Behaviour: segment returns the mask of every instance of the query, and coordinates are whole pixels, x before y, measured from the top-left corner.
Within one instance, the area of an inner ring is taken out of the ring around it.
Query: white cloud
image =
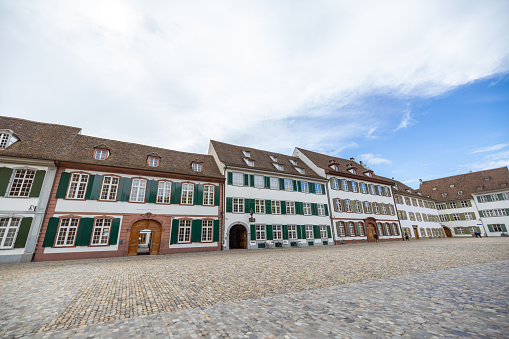
[[[472,163],[463,165],[459,165],[460,168],[471,170],[483,170],[496,168],[500,167],[509,166],[509,150],[496,153],[485,155],[482,159]]]
[[[506,147],[509,146],[509,144],[499,144],[495,145],[482,148],[479,148],[471,152],[473,153],[477,153],[493,151],[501,149]]]
[[[409,127],[415,124],[415,120],[412,118],[411,118],[410,114],[411,112],[409,108],[404,114],[403,117],[398,126],[395,130],[396,131],[400,129]]]
[[[369,164],[392,164],[392,161],[389,160],[384,158],[380,157],[380,155],[376,155],[369,153],[365,154],[363,154],[359,155],[360,160],[367,162]]]

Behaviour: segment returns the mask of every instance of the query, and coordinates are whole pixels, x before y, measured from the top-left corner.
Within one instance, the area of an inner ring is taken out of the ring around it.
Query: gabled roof
[[[354,177],[359,180],[370,181],[371,178],[386,181],[389,183],[393,183],[393,180],[374,174],[372,170],[365,168],[362,164],[358,163],[353,160],[349,160],[328,155],[307,150],[297,147],[297,149],[319,168],[333,172],[338,173],[338,175],[344,174],[349,177],[354,178]],[[347,170],[349,164],[353,165],[357,170],[357,174],[353,174]],[[334,163],[340,167],[337,171],[333,171],[333,169],[329,166]],[[364,172],[372,171],[372,177],[369,177],[364,174]]]
[[[220,161],[227,166],[231,166],[253,170],[258,170],[276,173],[280,175],[284,174],[318,179],[325,180],[310,168],[299,158],[282,154],[253,148],[234,145],[212,140],[210,141]],[[244,159],[248,159],[254,162],[254,166],[249,166]],[[296,167],[305,170],[305,175],[301,174],[295,169]],[[283,165],[283,170],[279,170],[272,164],[276,164]],[[246,151],[250,152],[250,157],[246,157],[242,151]],[[270,157],[271,156],[277,157],[277,162],[273,161]],[[292,160],[296,162],[297,166],[294,165],[289,161]]]
[[[0,155],[18,157],[38,159],[53,160],[57,158],[59,154],[65,150],[76,136],[81,132],[80,128],[62,125],[37,122],[18,118],[0,116],[0,129],[12,130],[13,132],[20,140],[5,149],[0,149]]]
[[[415,190],[401,182],[393,179],[390,179],[397,185],[397,189],[393,189],[393,193],[396,194],[405,195],[426,200],[434,200],[429,197],[419,194],[417,193],[421,192],[419,190]]]
[[[472,198],[472,194],[480,194],[509,189],[509,171],[507,167],[498,168],[441,178],[422,182],[420,189],[423,196],[429,196],[438,201],[443,201],[458,200]],[[458,194],[458,191],[462,191],[462,195]],[[442,196],[445,192],[446,196]]]
[[[70,162],[136,169],[150,170],[156,172],[163,172],[204,177],[223,178],[212,156],[200,154],[182,152],[161,148],[89,136],[79,135],[67,149],[67,150],[58,157],[58,160]],[[106,145],[111,153],[106,160],[98,160],[93,158],[94,150],[99,145]],[[158,167],[152,167],[147,164],[147,156],[157,154],[161,159],[160,163]],[[192,164],[197,159],[203,162],[202,171],[198,172],[193,171]]]

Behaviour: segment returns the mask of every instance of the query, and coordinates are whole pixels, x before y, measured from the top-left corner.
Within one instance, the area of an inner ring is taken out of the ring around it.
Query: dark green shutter
[[[149,180],[147,183],[147,187],[145,197],[145,202],[150,203],[155,203],[157,198],[158,186],[159,182],[155,180]],[[117,201],[118,199],[118,193],[117,195]]]
[[[265,184],[265,188],[268,188],[269,190],[270,186],[270,177],[264,177]]]
[[[507,230],[505,224],[501,224],[502,233],[503,232],[507,232]]]
[[[328,207],[328,205],[326,204],[324,204],[325,214],[327,216],[329,216]]]
[[[60,178],[59,185],[56,194],[56,198],[58,199],[62,199],[66,197],[67,190],[70,179],[70,173],[66,172],[62,172]],[[88,185],[90,189],[91,184],[90,181]]]
[[[215,219],[213,223],[214,224],[213,235],[213,240],[214,242],[218,242],[219,240],[219,220]]]
[[[173,219],[172,223],[171,232],[171,236],[170,245],[178,242],[178,238],[179,220],[177,219]]]
[[[228,172],[227,175],[227,184],[229,185],[233,185],[233,174],[232,172]]]
[[[321,184],[322,191],[322,195],[325,195],[326,194],[325,189],[325,185],[323,184]]]
[[[248,174],[244,174],[244,186],[249,186],[249,176]]]
[[[194,205],[202,205],[203,203],[203,184],[195,184],[194,197]]]
[[[320,226],[318,225],[314,225],[313,227],[314,233],[314,237],[315,239],[319,239],[321,238],[320,231]]]
[[[332,238],[331,226],[329,224],[327,227],[328,238]]]
[[[271,201],[272,200],[265,200],[265,213],[268,214],[272,214]]]
[[[75,246],[86,246],[90,245],[91,238],[94,224],[94,219],[92,218],[81,218],[79,224],[76,237]]]
[[[479,203],[481,203],[480,196],[477,196],[477,199]]]
[[[32,217],[22,218],[14,246],[14,248],[24,248],[28,237],[32,222],[33,218]]]
[[[98,200],[100,196],[102,183],[102,178],[104,178],[100,175],[92,175],[89,177],[89,181],[86,194],[84,199],[91,200]],[[129,189],[130,191],[130,186]]]
[[[251,235],[251,240],[256,240],[256,226],[254,225],[250,225]]]
[[[194,219],[192,222],[191,238],[191,242],[201,242],[202,222],[202,220],[200,219]]]
[[[287,214],[286,209],[286,201],[282,201],[280,202],[281,206],[281,214]]]
[[[171,203],[174,204],[180,204],[181,200],[181,185],[183,185],[179,182],[174,182],[172,186],[171,199]]]
[[[460,220],[466,220],[465,215],[465,213],[460,213]]]
[[[42,186],[46,172],[47,171],[41,170],[37,170],[32,185],[29,195],[31,197],[39,197]]]
[[[303,209],[303,202],[295,202],[296,214],[302,215],[304,214]]]
[[[12,173],[13,170],[10,168],[5,167],[1,167],[0,170],[0,196],[4,196],[6,192]]]
[[[279,186],[280,190],[285,190],[285,184],[284,180],[285,179],[279,178]]]
[[[315,203],[311,203],[311,209],[312,215],[316,215],[314,216],[318,215],[318,211],[317,204]]]
[[[296,191],[294,192],[298,191],[297,182],[296,180],[292,180],[293,191]]]
[[[233,203],[232,199],[231,197],[227,197],[226,200],[226,212],[228,213],[232,213]]]
[[[506,208],[505,211],[506,211],[506,215],[509,215],[509,208]]]
[[[255,199],[245,199],[245,213],[251,213],[251,211],[255,212]]]
[[[487,225],[490,232],[495,232],[493,230],[493,226],[489,224]]]
[[[297,181],[297,190],[298,192],[302,192],[302,188],[301,181]]]
[[[249,175],[249,185],[250,187],[254,187],[254,175]]]
[[[121,177],[119,181],[119,185],[117,195],[117,201],[129,201],[131,185],[131,178],[125,177]],[[150,180],[147,184],[148,185],[150,184]],[[156,195],[157,193],[157,186],[156,188]],[[146,197],[148,196],[147,194]]]
[[[501,194],[497,194],[499,200],[502,200],[500,201],[504,200],[503,195],[504,194],[499,193]]]
[[[112,221],[109,240],[109,245],[115,245],[117,244],[119,231],[121,219],[119,218],[114,218]]]
[[[480,211],[479,212],[480,217],[484,217],[483,213],[484,212]]]
[[[344,190],[343,184],[344,180],[342,179],[338,179],[338,184],[339,190]]]
[[[272,225],[266,225],[267,238],[265,239],[269,240],[273,240],[273,232]]]
[[[487,200],[488,202],[492,202],[492,198],[491,195],[486,195]]]
[[[220,186],[218,185],[214,187],[214,204],[215,206],[219,206],[220,204]]]
[[[288,240],[289,236],[288,238],[288,225],[283,225],[283,238],[284,240]]]
[[[43,244],[43,247],[51,247],[53,246],[57,230],[58,230],[59,222],[59,218],[55,217],[51,217],[49,220],[46,230],[45,236]]]
[[[351,181],[347,181],[348,192],[349,190],[350,192],[353,191],[352,186],[352,182]]]
[[[309,189],[309,193],[313,193],[314,195],[315,191],[315,184],[310,182],[308,184]]]

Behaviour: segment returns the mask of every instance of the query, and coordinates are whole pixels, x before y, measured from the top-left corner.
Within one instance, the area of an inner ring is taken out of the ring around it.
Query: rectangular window
[[[424,207],[424,204],[422,200],[418,200],[419,205],[420,207]]]
[[[254,178],[254,187],[259,188],[264,188],[264,177],[259,175],[255,175]]]
[[[243,186],[244,184],[244,177],[243,173],[235,172],[233,172],[232,175],[232,181],[233,185],[238,186]]]
[[[297,232],[296,225],[288,225],[288,238],[291,240],[297,239]]]
[[[325,209],[324,204],[317,204],[318,214],[318,216],[325,216]]]
[[[10,135],[5,133],[0,133],[0,149],[5,149],[7,147],[8,143],[8,142]]]
[[[0,218],[0,248],[5,249],[12,248],[14,244],[19,225],[20,225],[21,218]]]
[[[327,226],[325,225],[320,225],[320,235],[322,239],[324,239],[328,238]]]
[[[367,194],[367,188],[365,183],[364,183],[359,184],[361,185],[361,189],[362,193]]]
[[[204,185],[203,188],[203,205],[214,205],[214,196],[215,186],[213,185]]]
[[[448,221],[447,216],[448,215],[441,214],[443,215],[439,215],[441,221],[444,222]]]
[[[194,163],[193,166],[193,170],[196,172],[201,172],[202,170],[202,164],[198,163]]]
[[[130,201],[133,202],[144,202],[145,198],[146,187],[147,181],[143,179],[132,179],[132,183],[130,195]]]
[[[60,220],[60,225],[55,246],[73,246],[75,242],[75,239],[79,222],[79,218],[64,218]]]
[[[346,180],[341,180],[343,189],[344,191],[348,191],[348,185]]]
[[[244,213],[244,199],[242,198],[233,198],[233,213]]]
[[[336,209],[338,212],[342,212],[342,209],[341,200],[336,198],[335,200],[334,198],[334,204],[335,202]]]
[[[179,220],[178,241],[180,243],[188,243],[190,242],[191,228],[191,220],[185,219],[181,219],[183,220]]]
[[[417,206],[417,200],[414,198],[412,198],[412,204],[413,206]]]
[[[35,176],[35,170],[20,169],[16,169],[11,187],[9,192],[9,196],[14,197],[28,197],[30,192],[31,187]]]
[[[487,196],[485,195],[481,196],[479,196],[479,201],[482,202],[487,202]]]
[[[471,234],[475,234],[476,231],[477,233],[476,227],[475,226],[471,226],[469,227],[470,231]]]
[[[393,223],[389,226],[391,226],[391,230],[393,235],[398,235],[397,226],[395,223]]]
[[[411,201],[409,197],[405,197],[404,200],[405,198],[405,204],[407,205],[411,205]]]
[[[315,186],[315,193],[318,194],[323,194],[322,189],[322,188],[321,184],[314,183],[316,184],[314,184]]]
[[[365,213],[369,213],[367,214],[371,213],[371,205],[370,203],[366,201],[365,203],[364,201],[364,209]]]
[[[338,190],[339,188],[338,179],[336,178],[332,178],[332,188]]]
[[[152,167],[158,167],[159,165],[159,158],[153,157],[149,157],[148,161],[148,165]]]
[[[384,191],[384,195],[387,196],[389,196],[390,195],[389,190],[389,188],[387,187],[383,187]]]
[[[213,238],[213,220],[203,220],[202,223],[202,230],[201,241],[204,242],[212,242]]]
[[[345,200],[346,212],[352,212],[352,210],[351,201],[347,199]]]
[[[503,193],[502,194],[504,200],[509,200],[509,193],[505,192]]]
[[[257,199],[255,201],[255,213],[258,214],[264,214],[265,212],[265,200],[261,200]]]
[[[380,205],[382,206],[382,214],[386,215],[387,213],[386,207],[385,204]]]
[[[280,201],[272,200],[271,202],[272,214],[281,214],[281,203]]]
[[[389,204],[389,209],[390,215],[394,215],[394,208],[392,204]]]
[[[307,193],[309,193],[309,189],[308,182],[301,181],[301,188],[302,192]]]
[[[105,219],[101,218],[99,219],[95,219],[93,234],[92,241],[92,245],[108,245],[109,238],[112,219]]]
[[[416,217],[417,221],[422,221],[421,215],[418,211],[416,214]]]
[[[456,221],[460,220],[460,216],[459,213],[455,213],[453,214],[452,214],[454,222],[455,221]]]
[[[273,240],[282,240],[282,225],[273,225]]]
[[[312,239],[314,238],[313,231],[313,226],[311,225],[307,225],[305,226],[306,234],[306,239]]]
[[[256,225],[256,240],[265,240],[266,238],[265,233],[266,235],[265,229],[265,225]]]
[[[411,221],[415,221],[416,220],[415,217],[414,213],[412,212],[407,213],[409,214],[409,217]]]
[[[493,229],[493,232],[502,232],[502,228],[500,224],[494,224],[492,225],[491,225]]]
[[[193,205],[194,191],[194,184],[190,183],[182,183],[181,190],[182,190],[181,197],[181,204],[189,205]]]
[[[356,182],[354,181],[352,181],[352,191],[354,192],[358,192],[358,187]]]
[[[369,185],[371,194],[374,195],[376,194],[375,187],[374,185]]]
[[[108,151],[107,150],[103,150],[97,149],[95,151],[94,158],[97,160],[104,160],[106,159],[108,155]]]
[[[464,208],[469,207],[468,204],[468,202],[466,201],[461,201],[461,206]]]
[[[88,174],[76,173],[72,173],[71,175],[68,192],[67,193],[67,199],[84,199],[87,187],[89,176]]]
[[[284,179],[284,183],[285,191],[293,191],[293,184],[292,180],[288,179]]]
[[[450,204],[449,202],[450,208],[457,208],[456,202],[450,202]]]
[[[355,230],[355,224],[352,222],[348,222],[349,234],[349,236],[353,236],[352,237],[356,235]]]
[[[303,203],[303,207],[304,215],[310,215],[312,214],[311,207],[311,203]]]
[[[360,201],[355,201],[357,214],[358,213],[362,213],[362,203]]]
[[[100,200],[109,200],[111,201],[116,200],[117,190],[118,190],[119,178],[117,177],[109,176],[105,176],[103,179],[101,191],[101,195]]]
[[[497,194],[492,194],[491,197],[492,201],[498,201],[499,199]]]
[[[358,222],[357,225],[357,235],[360,236],[364,236],[364,226],[362,222]]]
[[[274,177],[270,177],[270,189],[278,190],[279,188],[279,179]]]
[[[289,214],[295,214],[295,202],[293,202],[287,201],[286,204],[286,213]]]
[[[339,221],[337,222],[336,223],[336,227],[337,235],[340,237],[345,237],[345,227],[344,222]]]
[[[422,215],[423,219],[424,222],[428,222],[428,220],[427,215],[423,213]]]
[[[374,208],[374,213],[376,214],[380,214],[379,204],[375,202],[374,204],[373,202]]]
[[[445,208],[445,204],[438,204],[437,207],[438,210],[444,210]]]
[[[457,227],[456,229],[458,234],[465,234],[464,228],[462,227]]]
[[[378,194],[379,195],[383,195],[382,188],[381,186],[377,186]]]
[[[468,220],[473,220],[472,214],[470,212],[466,212],[468,213],[465,213],[465,219]]]

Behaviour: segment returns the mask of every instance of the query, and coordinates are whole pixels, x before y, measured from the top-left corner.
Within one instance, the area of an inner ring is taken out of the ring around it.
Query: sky
[[[509,165],[509,0],[348,1],[51,1],[0,1],[0,115],[81,127],[84,134],[189,152],[207,153],[210,139],[292,155],[295,147],[363,161],[377,174],[396,179],[418,189],[419,181]]]

